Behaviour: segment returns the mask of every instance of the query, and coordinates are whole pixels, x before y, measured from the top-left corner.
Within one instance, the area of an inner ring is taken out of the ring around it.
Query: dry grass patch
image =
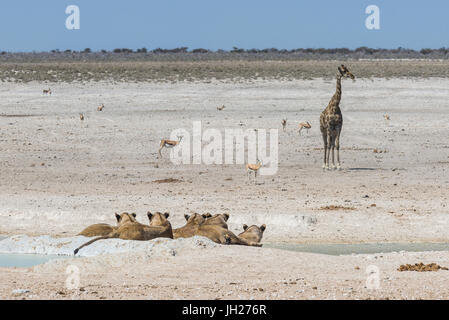
[[[320,208],[319,210],[326,210],[330,211],[343,210],[353,210],[357,209],[353,207],[349,207],[338,205],[329,205],[321,207]]]
[[[428,264],[424,264],[421,262],[422,263],[417,263],[413,265],[409,264],[401,265],[397,270],[401,272],[404,271],[410,271],[425,272],[443,270],[449,270],[447,267],[443,267],[435,263]]]
[[[182,182],[182,180],[173,178],[169,178],[165,179],[155,180],[152,182],[157,183],[177,183]]]

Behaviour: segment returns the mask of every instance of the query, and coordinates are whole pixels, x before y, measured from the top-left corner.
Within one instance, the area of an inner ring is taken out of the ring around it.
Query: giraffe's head
[[[355,80],[355,76],[350,72],[346,66],[342,64],[342,65],[338,67],[338,69],[342,77],[351,78],[353,80]]]

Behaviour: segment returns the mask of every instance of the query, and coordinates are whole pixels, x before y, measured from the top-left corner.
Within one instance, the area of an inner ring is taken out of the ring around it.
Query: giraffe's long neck
[[[337,76],[336,89],[336,91],[333,98],[337,104],[337,106],[340,102],[342,93],[341,82],[341,76],[339,73]]]
[[[327,109],[331,109],[333,110],[337,108],[339,106],[341,98],[342,92],[341,84],[341,80],[342,76],[339,74],[337,74],[336,91],[328,105]]]

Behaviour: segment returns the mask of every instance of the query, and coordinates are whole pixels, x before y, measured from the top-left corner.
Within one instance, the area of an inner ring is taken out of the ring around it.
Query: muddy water
[[[331,255],[369,254],[378,253],[400,252],[401,251],[411,252],[432,251],[449,251],[449,243],[373,243],[351,244],[303,244],[281,243],[267,243],[262,246],[268,248],[274,248],[293,251],[315,253]]]

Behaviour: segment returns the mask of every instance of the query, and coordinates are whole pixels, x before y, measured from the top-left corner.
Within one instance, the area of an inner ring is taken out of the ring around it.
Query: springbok
[[[390,120],[390,116],[388,114],[384,114],[384,116],[383,116],[385,120]]]
[[[85,120],[84,119],[84,115],[85,114],[81,113],[79,115],[81,121]]]
[[[283,119],[281,123],[282,125],[283,131],[285,132],[286,131],[287,119]]]
[[[171,140],[162,139],[160,143],[160,147],[158,151],[159,157],[162,158],[161,150],[165,147],[168,148],[172,148],[178,145],[181,141],[183,137],[184,136],[177,136],[179,141]]]
[[[44,89],[43,92],[44,95],[51,95],[52,93],[50,87],[48,90]]]
[[[306,129],[307,131],[308,133],[308,131],[311,127],[310,123],[307,121],[305,122],[303,122],[299,123],[299,129],[298,133],[301,134],[302,129]]]
[[[104,107],[104,104],[101,104],[101,105],[97,107],[97,111],[102,111]]]
[[[217,109],[218,111],[222,111],[225,107],[225,105],[221,105],[223,106],[218,106]]]
[[[251,171],[252,172],[254,172],[254,184],[256,184],[256,180],[257,174],[259,170],[262,166],[262,162],[258,159],[256,164],[248,164],[247,163],[246,168],[248,179],[249,182],[250,180]]]

